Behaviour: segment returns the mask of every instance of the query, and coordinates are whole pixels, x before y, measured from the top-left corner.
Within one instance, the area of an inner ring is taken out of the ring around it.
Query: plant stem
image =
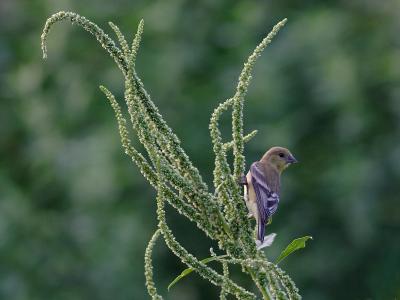
[[[260,291],[262,295],[264,300],[272,300],[272,298],[267,288],[266,288],[261,284],[257,278],[256,274],[254,272],[251,268],[247,267],[247,270],[251,276],[256,285]]]

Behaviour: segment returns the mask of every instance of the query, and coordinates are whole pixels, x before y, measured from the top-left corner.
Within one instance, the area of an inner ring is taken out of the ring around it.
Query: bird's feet
[[[246,176],[243,174],[242,174],[238,181],[238,184],[242,186],[246,186],[245,185],[247,186],[248,184]]]

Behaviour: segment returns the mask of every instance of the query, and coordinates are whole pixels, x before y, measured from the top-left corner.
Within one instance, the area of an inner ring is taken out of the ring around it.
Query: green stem
[[[269,292],[267,288],[262,285],[259,281],[256,275],[252,269],[248,267],[246,268],[248,272],[251,276],[257,287],[260,291],[262,295],[264,300],[271,300],[273,299]]]

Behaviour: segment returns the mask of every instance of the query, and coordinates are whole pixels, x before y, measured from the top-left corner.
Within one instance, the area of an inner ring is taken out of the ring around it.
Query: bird
[[[265,225],[269,222],[271,217],[277,210],[280,199],[281,182],[280,177],[283,171],[290,165],[298,162],[288,149],[281,147],[272,147],[264,154],[260,160],[252,163],[246,177],[244,174],[240,179],[240,184],[244,186],[244,199],[249,212],[249,217],[254,217],[257,225],[257,237],[256,244],[258,250],[271,245],[276,235],[275,232],[265,237]]]

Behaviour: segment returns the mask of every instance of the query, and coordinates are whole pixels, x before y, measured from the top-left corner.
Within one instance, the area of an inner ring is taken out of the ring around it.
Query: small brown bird
[[[249,171],[246,176],[243,175],[240,182],[244,187],[244,196],[247,207],[249,211],[249,217],[254,216],[257,224],[257,248],[260,249],[271,245],[275,237],[274,233],[264,237],[265,227],[270,218],[276,211],[278,207],[280,194],[280,175],[289,165],[298,162],[288,149],[281,147],[271,147],[263,156],[260,161],[254,162],[251,166]]]

